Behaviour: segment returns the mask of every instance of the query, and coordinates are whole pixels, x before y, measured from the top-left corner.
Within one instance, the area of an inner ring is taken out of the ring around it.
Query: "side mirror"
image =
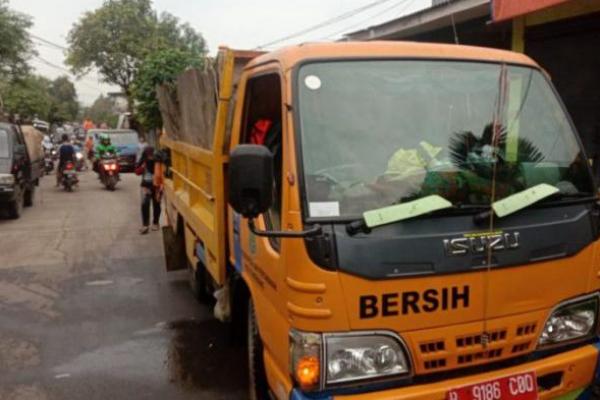
[[[320,235],[322,231],[321,226],[316,225],[305,231],[264,231],[257,229],[254,222],[255,218],[269,210],[272,204],[274,179],[273,156],[269,149],[261,145],[252,145],[244,144],[236,147],[230,155],[229,166],[229,203],[237,213],[248,219],[248,227],[255,235],[265,237],[276,237],[301,238]]]
[[[229,163],[229,202],[234,210],[246,218],[252,219],[265,212],[271,207],[274,177],[273,176],[273,156],[269,149],[261,145],[254,145],[244,144],[236,147],[231,153]]]

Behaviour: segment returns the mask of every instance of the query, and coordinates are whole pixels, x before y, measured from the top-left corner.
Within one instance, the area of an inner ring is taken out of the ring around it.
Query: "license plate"
[[[538,392],[536,376],[535,372],[526,372],[470,385],[452,389],[447,394],[447,400],[538,400]]]

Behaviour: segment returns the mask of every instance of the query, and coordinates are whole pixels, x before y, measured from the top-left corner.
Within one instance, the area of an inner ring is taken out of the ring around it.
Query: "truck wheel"
[[[267,387],[267,382],[264,364],[263,353],[263,345],[259,334],[253,302],[250,299],[248,307],[248,321],[247,325],[248,333],[248,342],[247,340],[248,356],[249,384],[249,400],[267,400],[270,398]]]
[[[20,193],[13,202],[9,203],[9,214],[10,218],[14,219],[18,219],[21,215],[23,210],[23,205],[24,201],[23,197]]]
[[[205,268],[200,262],[195,270],[188,260],[188,273],[190,286],[195,298],[201,303],[205,304],[209,302],[211,298],[207,286],[207,282]]]
[[[24,194],[24,206],[27,207],[33,206],[34,200],[35,191],[35,187],[31,187],[31,188],[26,190]]]

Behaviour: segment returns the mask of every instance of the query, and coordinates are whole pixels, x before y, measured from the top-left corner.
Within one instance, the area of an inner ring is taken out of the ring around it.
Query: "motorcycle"
[[[65,191],[72,192],[73,188],[78,182],[77,174],[74,162],[67,162],[64,168],[61,173],[62,174],[61,178],[61,182],[63,187]]]
[[[51,150],[47,150],[45,151],[44,160],[44,168],[45,172],[47,175],[51,174],[54,169],[55,166],[53,156],[52,158]]]
[[[101,159],[99,163],[99,171],[101,183],[105,185],[107,190],[114,191],[117,183],[120,179],[119,173],[120,169],[118,161],[116,155],[109,154]]]
[[[85,167],[85,161],[83,153],[79,148],[76,148],[76,154],[75,152],[76,162],[76,170],[79,172],[83,171]]]

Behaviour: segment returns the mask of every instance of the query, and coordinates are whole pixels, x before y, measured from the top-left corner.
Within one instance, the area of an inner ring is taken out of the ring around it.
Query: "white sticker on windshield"
[[[313,90],[317,90],[321,87],[322,83],[320,78],[314,75],[310,75],[305,78],[305,84],[309,89]]]
[[[309,202],[309,212],[311,217],[337,217],[340,215],[339,202]]]

